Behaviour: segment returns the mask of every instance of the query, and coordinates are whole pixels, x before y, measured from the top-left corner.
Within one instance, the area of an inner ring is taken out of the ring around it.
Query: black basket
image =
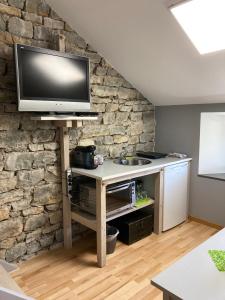
[[[149,212],[138,211],[138,212],[133,213],[117,219],[110,222],[110,225],[112,225],[119,229],[119,234],[118,239],[126,244],[130,245],[148,236],[153,232],[153,228],[154,220],[153,211]]]

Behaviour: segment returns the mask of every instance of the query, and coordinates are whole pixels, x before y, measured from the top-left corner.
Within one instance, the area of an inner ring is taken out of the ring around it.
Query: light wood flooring
[[[55,299],[59,300],[104,300],[162,300],[162,293],[154,287],[150,285],[150,279],[182,256],[214,234],[217,230],[208,226],[191,221],[175,228],[159,236],[154,234],[130,246],[118,242],[116,250],[114,254],[107,256],[107,265],[104,269],[99,269],[96,264],[95,243],[95,236],[91,235],[86,238],[75,243],[72,250],[67,251],[63,249],[54,250],[41,255],[21,264],[20,269],[13,274],[14,278],[23,290],[27,294],[37,299],[51,300]]]

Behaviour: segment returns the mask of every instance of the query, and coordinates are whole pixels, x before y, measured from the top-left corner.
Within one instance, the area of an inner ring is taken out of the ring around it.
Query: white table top
[[[72,168],[72,171],[77,174],[86,176],[100,180],[105,181],[118,178],[120,177],[132,175],[138,176],[138,173],[140,173],[144,171],[149,171],[149,172],[166,167],[167,166],[176,164],[189,161],[192,159],[190,158],[182,159],[170,157],[166,157],[166,158],[151,160],[152,162],[151,164],[140,166],[129,166],[119,165],[114,163],[113,160],[106,160],[102,166],[98,166],[98,168],[93,170],[90,170],[78,168]]]
[[[208,253],[208,250],[225,250],[225,229],[223,229],[186,255],[160,274],[152,279],[152,283],[162,290],[167,291],[180,298],[186,300],[225,300],[225,272],[219,272],[215,266]]]

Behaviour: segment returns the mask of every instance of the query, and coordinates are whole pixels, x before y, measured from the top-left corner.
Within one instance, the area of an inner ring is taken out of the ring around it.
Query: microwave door
[[[129,188],[129,185],[125,185],[127,186],[122,186],[117,188],[108,190],[107,193],[108,195],[111,194],[119,192],[126,190],[130,189]]]
[[[118,185],[111,187],[108,188],[106,193],[107,195],[106,205],[107,209],[107,216],[112,215],[121,211],[132,207],[132,185],[131,183],[127,183],[118,186]]]

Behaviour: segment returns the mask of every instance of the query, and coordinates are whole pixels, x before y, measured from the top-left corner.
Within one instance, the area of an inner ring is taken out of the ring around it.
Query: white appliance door
[[[188,185],[189,163],[181,163],[176,165],[165,167],[164,172],[164,191],[163,214],[163,232],[181,223],[187,219],[188,203]]]

